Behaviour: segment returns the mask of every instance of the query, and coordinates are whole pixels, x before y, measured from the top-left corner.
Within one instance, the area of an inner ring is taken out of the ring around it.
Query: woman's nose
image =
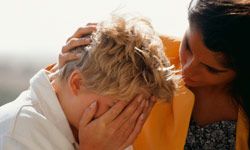
[[[188,59],[184,65],[183,68],[182,68],[185,75],[189,75],[189,76],[196,73],[197,71],[198,64],[197,60],[193,57],[189,59]]]

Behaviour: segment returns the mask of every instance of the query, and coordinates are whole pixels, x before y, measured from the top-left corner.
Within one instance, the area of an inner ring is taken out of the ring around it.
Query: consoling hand
[[[60,54],[59,55],[58,63],[58,67],[61,68],[69,61],[74,60],[79,58],[81,56],[77,56],[77,54],[71,53],[70,50],[77,47],[81,46],[85,46],[90,44],[91,42],[91,40],[89,36],[92,32],[96,31],[96,24],[87,24],[87,26],[83,27],[81,27],[69,38],[68,39],[65,46],[62,47],[62,50]]]
[[[109,110],[104,114],[98,118],[94,120],[94,116],[97,109],[96,102],[91,104],[84,112],[81,120],[79,126],[79,138],[80,150],[122,150],[132,144],[141,130],[152,108],[155,103],[155,99],[153,96],[149,99],[144,99],[142,95],[139,95],[133,100],[129,103],[125,101],[119,101]]]
[[[88,35],[89,35],[93,32],[96,31],[96,23],[88,23],[86,26],[82,27],[81,27],[69,38],[68,39],[65,45],[63,46],[58,58],[58,62],[49,70],[50,72],[49,78],[52,80],[55,78],[56,78],[58,70],[62,68],[67,62],[75,60],[81,57],[80,56],[74,53],[71,53],[70,50],[79,46],[85,46],[90,44],[91,42],[91,40]]]
[[[81,27],[69,38],[68,39],[65,46],[62,47],[62,50],[59,56],[58,63],[59,68],[60,68],[65,65],[68,61],[74,60],[80,57],[75,54],[70,52],[70,50],[79,46],[83,46],[88,45],[91,43],[91,39],[87,36],[90,34],[95,31],[96,31],[96,25],[94,24],[87,24],[87,26],[83,27]]]

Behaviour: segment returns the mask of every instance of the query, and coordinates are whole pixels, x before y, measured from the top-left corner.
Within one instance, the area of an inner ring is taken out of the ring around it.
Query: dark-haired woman
[[[146,123],[143,130],[134,145],[134,149],[140,150],[193,149],[232,149],[245,150],[249,148],[249,141],[248,137],[249,133],[250,101],[250,92],[249,88],[250,82],[250,63],[249,59],[250,41],[250,1],[218,0],[195,0],[190,3],[188,12],[189,26],[182,41],[179,53],[180,62],[184,83],[189,90],[185,89],[180,90],[173,101],[169,104],[164,103],[156,104],[149,119]],[[165,45],[168,46],[169,42],[166,38]],[[179,54],[172,52],[172,57]],[[177,41],[174,45],[178,45]]]

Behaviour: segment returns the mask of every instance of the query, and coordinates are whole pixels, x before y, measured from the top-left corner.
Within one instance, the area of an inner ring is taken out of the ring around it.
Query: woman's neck
[[[190,90],[194,93],[195,97],[195,102],[192,114],[192,117],[197,123],[198,124],[202,126],[219,121],[226,120],[237,120],[238,112],[238,105],[234,102],[232,98],[223,88],[207,87],[204,87],[200,88],[190,88]]]

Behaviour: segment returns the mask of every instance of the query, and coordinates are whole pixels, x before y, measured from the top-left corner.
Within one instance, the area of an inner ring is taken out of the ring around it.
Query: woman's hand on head
[[[84,112],[81,120],[79,124],[79,136],[80,150],[93,150],[91,149],[100,150],[122,150],[126,148],[134,142],[137,136],[140,132],[155,103],[155,99],[156,98],[152,97],[148,100],[144,99],[142,95],[139,95],[129,103],[125,101],[119,101],[111,108],[105,113],[101,116],[96,119],[93,119],[97,108],[96,103],[91,104]]]
[[[81,46],[85,46],[90,44],[91,42],[91,40],[89,36],[92,32],[96,31],[96,23],[88,23],[86,26],[78,28],[76,32],[70,37],[67,40],[65,45],[63,46],[61,51],[59,55],[57,64],[49,71],[54,72],[57,70],[62,68],[67,62],[78,59],[80,56],[74,53],[71,53],[70,50],[77,47]]]
[[[91,42],[91,40],[89,36],[92,32],[96,31],[96,23],[88,23],[86,26],[78,28],[76,32],[69,38],[67,39],[66,43],[62,48],[61,52],[59,54],[58,61],[50,70],[49,69],[50,73],[49,77],[51,81],[52,80],[56,78],[58,70],[62,68],[67,62],[75,60],[80,58],[80,55],[75,54],[70,52],[71,49],[81,46],[85,46],[90,44]]]

